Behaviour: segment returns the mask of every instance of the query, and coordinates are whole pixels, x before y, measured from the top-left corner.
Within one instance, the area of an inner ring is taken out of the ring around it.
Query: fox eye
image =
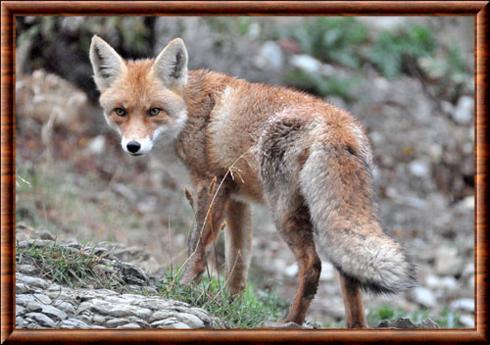
[[[158,115],[161,111],[161,109],[157,107],[152,107],[154,108],[150,108],[149,113],[150,116],[154,116]]]
[[[113,110],[116,115],[123,117],[127,115],[127,111],[123,108],[119,107]]]

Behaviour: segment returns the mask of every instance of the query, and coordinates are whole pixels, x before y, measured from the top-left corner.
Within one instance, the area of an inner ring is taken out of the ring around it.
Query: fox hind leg
[[[362,298],[361,288],[358,282],[350,278],[345,276],[341,273],[339,273],[339,278],[342,295],[343,298],[346,316],[346,326],[349,328],[364,328],[368,327],[367,325]]]
[[[252,250],[252,236],[251,213],[250,206],[242,202],[230,199],[227,205],[226,212],[226,220],[227,226],[225,232],[225,243],[226,277],[228,289],[232,295],[236,295],[244,289],[246,285]]]
[[[273,208],[278,230],[282,237],[288,245],[297,260],[298,268],[297,289],[293,301],[290,306],[285,322],[294,322],[301,325],[304,322],[306,313],[316,293],[318,287],[321,270],[321,261],[316,251],[315,247],[313,229],[309,219],[309,213],[307,208],[301,201],[294,203],[287,208],[279,207]],[[299,196],[295,199],[301,199]]]

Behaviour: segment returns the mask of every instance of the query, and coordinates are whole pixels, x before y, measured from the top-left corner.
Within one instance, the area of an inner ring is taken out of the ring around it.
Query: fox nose
[[[140,150],[141,146],[139,142],[133,140],[128,143],[126,147],[130,153],[136,153]]]

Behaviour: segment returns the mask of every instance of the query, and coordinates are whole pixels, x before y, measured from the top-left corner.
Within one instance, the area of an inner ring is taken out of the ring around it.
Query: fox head
[[[93,36],[90,48],[90,60],[93,68],[95,84],[100,92],[100,103],[103,109],[106,120],[110,126],[118,131],[121,136],[121,146],[128,153],[135,156],[150,152],[159,136],[169,139],[175,139],[184,126],[187,118],[186,106],[183,97],[183,91],[187,81],[187,69],[188,55],[183,40],[179,38],[172,40],[158,55],[155,59],[138,60],[134,61],[124,59],[106,42],[98,36]]]

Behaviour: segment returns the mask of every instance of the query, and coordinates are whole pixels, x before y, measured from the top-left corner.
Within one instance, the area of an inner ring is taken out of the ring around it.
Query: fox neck
[[[202,70],[193,70],[189,72],[187,85],[185,87],[183,91],[183,97],[186,104],[187,112],[189,118],[209,118],[210,115],[219,97],[219,95],[230,82],[231,82],[232,78],[228,76]]]

